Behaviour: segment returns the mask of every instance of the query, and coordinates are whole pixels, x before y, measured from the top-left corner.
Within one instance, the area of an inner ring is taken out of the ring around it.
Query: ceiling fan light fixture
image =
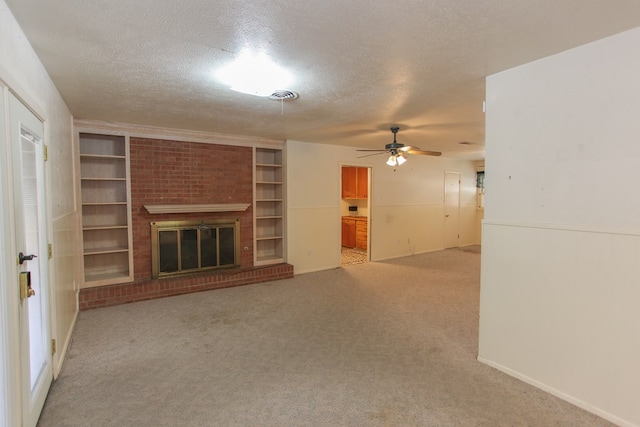
[[[407,154],[415,154],[433,156],[440,156],[441,152],[431,151],[426,151],[414,146],[406,146],[402,143],[398,143],[396,137],[399,127],[390,127],[393,134],[393,142],[385,145],[383,149],[378,150],[374,149],[359,149],[356,151],[371,151],[378,152],[377,154],[390,153],[390,156],[387,161],[386,164],[393,167],[401,165],[406,162],[407,158],[406,157]],[[361,157],[367,157],[375,154],[369,154]]]

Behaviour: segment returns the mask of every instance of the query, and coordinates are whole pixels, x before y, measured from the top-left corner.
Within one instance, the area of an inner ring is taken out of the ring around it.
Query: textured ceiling
[[[196,0],[179,2],[172,0],[5,0],[23,29],[75,117],[183,129],[373,148],[380,148],[393,139],[388,127],[399,124],[398,142],[443,152],[445,156],[482,159],[484,140],[484,80],[485,76],[638,26],[640,22],[640,0],[330,0],[316,1],[292,0],[251,1],[227,0]],[[300,93],[298,100],[281,102],[234,92],[212,78],[215,69],[231,60],[245,47],[265,52],[294,73],[296,81],[287,89]]]

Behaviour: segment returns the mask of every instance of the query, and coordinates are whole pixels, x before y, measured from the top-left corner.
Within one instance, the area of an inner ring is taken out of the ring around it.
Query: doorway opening
[[[341,266],[345,266],[364,263],[369,261],[370,229],[369,225],[370,219],[370,168],[358,166],[342,166],[341,173]]]

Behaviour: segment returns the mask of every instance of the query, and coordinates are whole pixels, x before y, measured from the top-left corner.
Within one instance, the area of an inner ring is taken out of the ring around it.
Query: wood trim
[[[219,212],[237,212],[244,211],[251,205],[248,203],[238,203],[236,204],[176,204],[154,205],[145,205],[146,210],[151,214],[162,214],[185,213]]]
[[[140,125],[92,120],[75,119],[74,122],[74,128],[83,130],[87,129],[103,131],[116,132],[121,135],[127,134],[133,137],[139,137],[153,139],[172,140],[184,142],[193,142],[235,146],[277,148],[282,149],[286,141],[259,137],[231,135],[210,132],[186,130]]]

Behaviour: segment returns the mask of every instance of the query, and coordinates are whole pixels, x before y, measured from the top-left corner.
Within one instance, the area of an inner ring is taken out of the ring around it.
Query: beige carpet
[[[56,426],[606,426],[610,423],[476,361],[477,351],[480,254],[476,251],[454,249],[383,262],[373,262],[302,275],[289,280],[206,292],[80,312],[74,339],[60,376],[52,386],[39,426]]]

